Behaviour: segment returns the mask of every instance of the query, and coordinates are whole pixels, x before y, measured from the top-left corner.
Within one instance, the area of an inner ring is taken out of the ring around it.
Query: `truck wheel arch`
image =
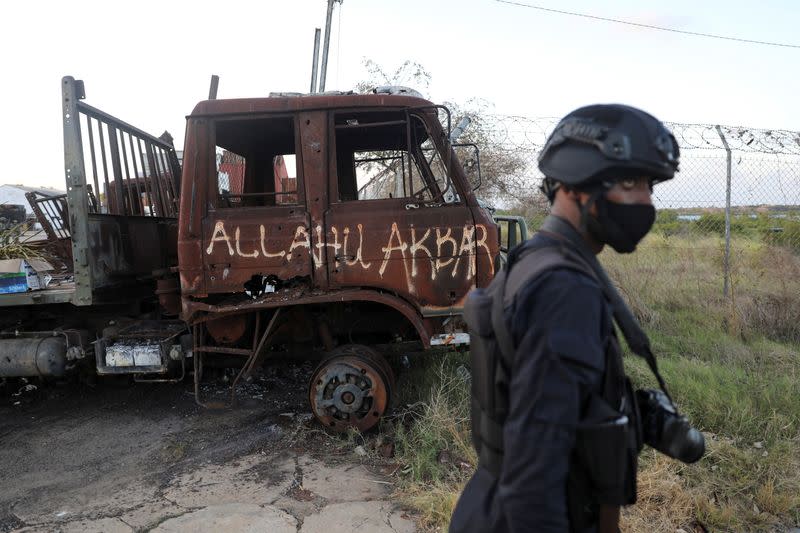
[[[369,289],[351,289],[316,295],[305,295],[288,301],[284,300],[270,300],[256,301],[230,306],[214,305],[196,301],[188,302],[184,299],[184,311],[189,311],[186,321],[193,325],[208,321],[229,314],[236,314],[268,309],[283,308],[308,305],[316,305],[328,303],[367,302],[380,304],[396,311],[406,318],[415,330],[424,349],[430,348],[431,337],[433,333],[432,328],[413,305],[396,295]]]

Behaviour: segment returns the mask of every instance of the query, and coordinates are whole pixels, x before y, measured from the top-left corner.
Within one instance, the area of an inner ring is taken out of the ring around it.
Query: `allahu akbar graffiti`
[[[473,279],[477,272],[477,255],[485,251],[492,274],[494,266],[487,240],[487,229],[483,224],[454,227],[401,228],[394,222],[387,231],[386,244],[365,258],[365,248],[373,243],[365,242],[363,224],[357,224],[356,228],[330,226],[330,239],[324,238],[322,225],[314,228],[315,237],[312,244],[311,234],[305,226],[300,225],[296,227],[292,241],[285,249],[268,250],[265,226],[260,224],[258,245],[249,250],[242,250],[242,231],[238,225],[230,232],[222,221],[217,221],[205,250],[207,255],[213,255],[216,246],[224,244],[229,255],[244,258],[283,258],[287,261],[292,261],[296,249],[301,248],[310,251],[315,269],[325,267],[323,250],[327,247],[332,250],[333,261],[336,268],[346,267],[357,268],[367,271],[375,268],[382,279],[390,268],[403,267],[409,290],[413,291],[414,283],[420,272],[420,261],[427,261],[430,267],[430,280],[435,281],[439,275],[449,275],[454,279],[461,273],[468,280]]]

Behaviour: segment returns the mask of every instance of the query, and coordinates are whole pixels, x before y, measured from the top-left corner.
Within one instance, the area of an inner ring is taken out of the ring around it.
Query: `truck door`
[[[456,305],[474,285],[476,270],[476,245],[484,236],[476,229],[470,209],[464,203],[463,196],[450,182],[440,151],[432,141],[431,126],[422,116],[403,110],[379,110],[375,111],[344,111],[333,114],[331,120],[333,151],[331,175],[335,185],[325,223],[328,271],[331,287],[360,286],[392,291],[428,310]]]
[[[246,291],[244,285],[254,277],[274,275],[281,280],[311,276],[309,217],[305,204],[302,165],[298,162],[300,154],[296,118],[292,115],[218,120],[213,123],[212,134],[215,160],[211,166],[216,184],[209,198],[209,208],[203,222],[203,240],[204,274],[208,293],[238,293]]]

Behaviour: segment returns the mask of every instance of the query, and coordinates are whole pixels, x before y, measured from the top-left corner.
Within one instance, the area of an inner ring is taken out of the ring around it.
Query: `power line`
[[[800,49],[800,45],[762,41],[697,32],[688,31],[618,19],[604,17],[583,13],[573,12],[518,2],[510,0],[495,0],[500,3],[533,9],[548,12],[585,18],[628,25],[643,28],[670,32],[700,37],[711,38],[753,44]]]

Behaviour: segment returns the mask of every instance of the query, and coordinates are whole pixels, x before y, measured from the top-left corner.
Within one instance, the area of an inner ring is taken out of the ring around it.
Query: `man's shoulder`
[[[518,305],[527,305],[532,301],[552,303],[560,302],[564,304],[579,304],[588,298],[599,300],[603,299],[602,290],[597,281],[586,274],[566,266],[559,266],[546,271],[524,283],[517,292],[514,299]]]
[[[543,250],[557,251],[560,243],[549,237],[538,234],[515,250],[516,256],[511,271],[518,269],[514,275],[517,279],[515,283],[513,294],[508,294],[511,306],[508,310],[518,315],[546,317],[554,313],[566,312],[581,314],[592,310],[591,314],[602,314],[604,296],[601,286],[589,271],[576,263],[566,260],[562,261]]]
[[[510,272],[514,272],[514,276],[518,277],[522,276],[517,293],[528,293],[538,291],[554,291],[559,292],[566,289],[584,287],[595,290],[601,295],[602,291],[599,284],[590,272],[588,266],[584,267],[573,260],[566,259],[559,251],[560,243],[555,239],[538,232],[530,239],[521,244],[513,250],[509,257],[512,264]]]

